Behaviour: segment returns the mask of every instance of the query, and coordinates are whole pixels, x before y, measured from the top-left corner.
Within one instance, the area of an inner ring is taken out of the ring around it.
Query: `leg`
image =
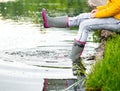
[[[78,40],[82,42],[86,42],[89,32],[93,30],[100,30],[104,29],[105,30],[118,31],[119,33],[120,25],[120,20],[118,20],[114,18],[104,18],[100,19],[94,18],[96,19],[92,19],[86,20],[84,21],[80,24],[78,33],[75,39]]]
[[[86,42],[89,31],[96,30],[106,29],[109,30],[119,30],[120,28],[120,20],[117,20],[113,18],[105,18],[103,19],[88,19],[82,22],[81,23],[79,27],[79,30],[74,42],[72,50],[72,54],[71,56],[73,63],[73,74],[77,74],[77,70],[80,70],[76,68],[75,69],[74,71],[74,64],[77,64],[78,66],[82,65],[80,63],[80,56],[84,48],[85,42]]]
[[[90,19],[90,13],[83,13],[79,15],[74,17],[69,17],[69,22],[68,23],[70,27],[77,26],[79,26],[81,22],[85,20]]]
[[[82,63],[81,61],[81,57],[80,57],[84,48],[85,44],[85,42],[81,42],[81,41],[75,39],[72,47],[71,60],[72,58],[72,64],[73,68],[72,66],[73,74],[74,75],[78,75],[76,76],[83,75],[84,75],[85,69],[85,68]]]
[[[53,27],[64,28],[68,27],[79,26],[79,25],[82,21],[90,18],[90,13],[84,13],[79,15],[75,17],[62,16],[58,17],[52,17],[48,16],[45,9],[42,10],[42,15],[45,29],[46,28]]]

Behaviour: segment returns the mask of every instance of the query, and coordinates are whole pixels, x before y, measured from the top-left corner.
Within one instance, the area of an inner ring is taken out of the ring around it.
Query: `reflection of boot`
[[[69,27],[68,24],[68,16],[55,17],[55,18],[48,16],[45,9],[43,9],[42,12],[42,16],[44,24],[45,29],[46,28],[53,27],[64,28]]]
[[[72,69],[73,67],[72,71],[73,69],[73,74],[76,75],[80,75],[84,74],[85,70],[85,68],[81,62],[81,60],[80,55],[81,55],[84,48],[85,43],[81,42],[75,40],[73,45],[72,50],[71,57],[73,64],[71,65],[73,65]]]

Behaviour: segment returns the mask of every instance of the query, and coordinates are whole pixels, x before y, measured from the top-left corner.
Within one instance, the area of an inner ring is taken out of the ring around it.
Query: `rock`
[[[100,35],[101,41],[101,43],[99,47],[97,48],[96,49],[97,52],[96,57],[97,60],[102,60],[104,56],[105,45],[108,38],[112,37],[114,34],[114,32],[107,30],[102,30],[101,33],[101,37]]]
[[[102,30],[101,33],[101,37],[100,35],[101,41],[101,42],[104,41],[106,41],[108,38],[113,36],[114,34],[114,32],[106,30]]]

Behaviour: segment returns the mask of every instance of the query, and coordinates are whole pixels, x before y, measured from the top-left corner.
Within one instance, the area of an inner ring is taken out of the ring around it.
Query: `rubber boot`
[[[47,28],[51,27],[64,28],[69,27],[68,24],[68,16],[52,17],[48,16],[45,9],[42,9],[42,16],[44,24],[44,27]]]
[[[72,64],[73,68],[72,66],[73,74],[74,75],[80,76],[78,75],[84,75],[85,69],[85,68],[82,63],[81,61],[81,57],[80,57],[84,48],[85,44],[86,43],[79,42],[75,40],[72,48],[71,58],[72,60]]]

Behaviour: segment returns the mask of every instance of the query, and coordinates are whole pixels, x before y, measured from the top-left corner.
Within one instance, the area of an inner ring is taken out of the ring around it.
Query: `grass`
[[[101,61],[97,61],[95,65],[93,67],[93,69],[92,69],[90,74],[88,74],[88,78],[86,82],[86,85],[88,89],[88,91],[120,91],[120,35],[118,35],[116,34],[114,38],[110,39],[109,38],[106,44],[105,51],[104,59]]]

